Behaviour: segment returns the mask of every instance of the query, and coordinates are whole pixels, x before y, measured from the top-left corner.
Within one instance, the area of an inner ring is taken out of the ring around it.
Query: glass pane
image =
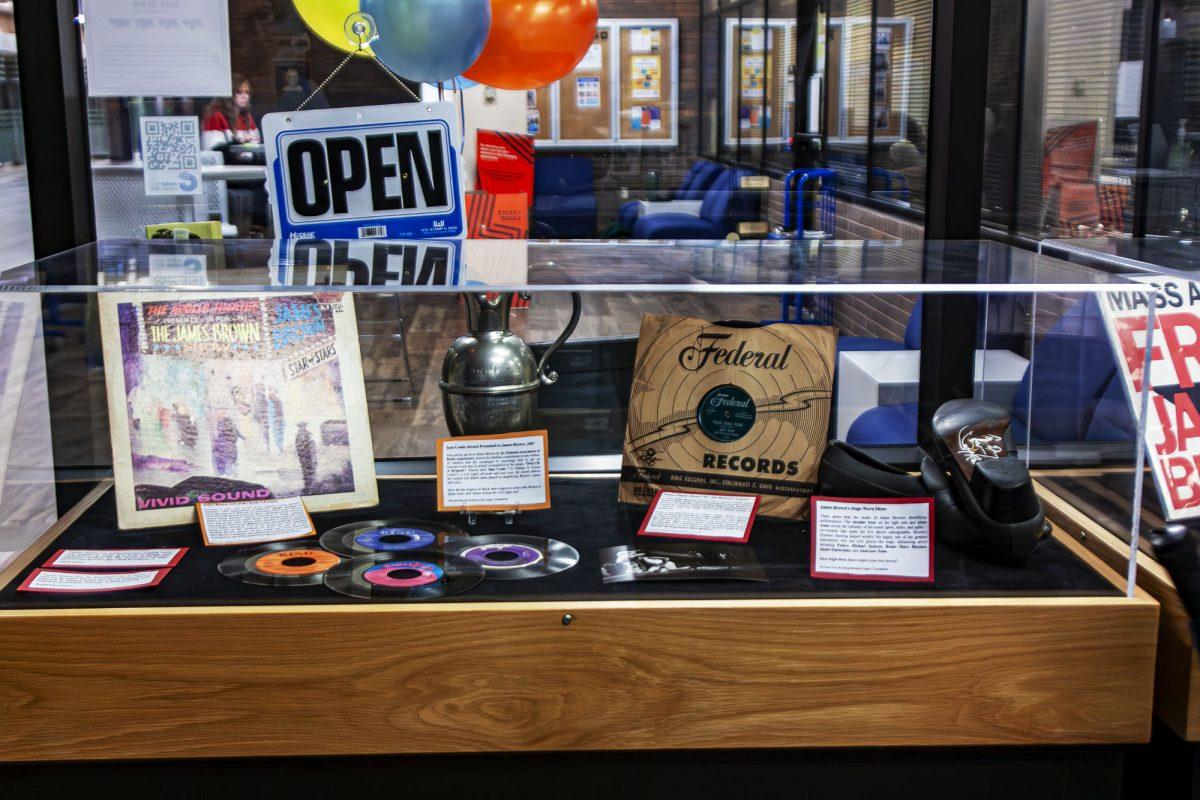
[[[1020,125],[1019,112],[1021,85],[1014,77],[1021,74],[1021,17],[1024,0],[993,0],[990,29],[983,185],[981,205],[983,224],[1009,229],[1012,221],[1015,163]]]
[[[875,66],[871,90],[873,142],[871,188],[874,196],[918,209],[924,209],[932,26],[932,0],[878,0],[873,56]]]
[[[806,96],[812,71],[813,33],[815,29],[815,7],[805,4],[810,13],[801,33],[797,26],[797,0],[777,0],[769,4],[770,24],[775,51],[771,60],[778,70],[770,88],[770,102],[779,121],[778,132],[768,136],[766,162],[769,171],[786,172],[794,167],[793,150],[797,145],[802,124],[798,121],[796,100],[798,92]]]
[[[32,260],[33,250],[28,185],[25,166],[24,133],[21,105],[21,77],[18,70],[17,47],[12,3],[0,5],[0,268],[19,264]]]
[[[1200,104],[1196,97],[1196,70],[1200,62],[1200,29],[1191,8],[1173,8],[1173,4],[1164,4],[1163,16],[1158,23],[1158,45],[1157,68],[1152,89],[1154,96],[1146,179],[1146,234],[1192,239],[1200,232],[1200,177],[1197,172],[1197,141],[1200,136]]]
[[[1131,220],[1142,65],[1141,4],[1118,0],[1079,3],[1072,0],[1049,0],[1029,5],[1026,40],[1026,84],[1023,96],[1020,233],[1040,238],[1105,236],[1127,231]],[[1169,150],[1168,127],[1159,131]]]
[[[866,193],[867,139],[870,110],[871,38],[871,0],[836,0],[830,4],[830,17],[826,55],[826,105],[827,155],[829,166],[837,171],[840,188]]]

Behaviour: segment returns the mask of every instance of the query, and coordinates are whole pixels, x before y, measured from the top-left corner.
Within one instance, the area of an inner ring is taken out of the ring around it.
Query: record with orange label
[[[323,549],[315,548],[307,541],[277,542],[238,551],[221,562],[218,569],[222,575],[247,584],[274,586],[302,586],[322,584],[326,572],[344,560],[341,556]]]
[[[816,471],[827,440],[837,336],[834,328],[810,325],[713,322],[683,317],[648,315],[642,321],[627,422],[619,499],[623,502],[649,504],[661,488],[760,495],[760,515],[800,519],[808,517],[808,500],[815,488]]]

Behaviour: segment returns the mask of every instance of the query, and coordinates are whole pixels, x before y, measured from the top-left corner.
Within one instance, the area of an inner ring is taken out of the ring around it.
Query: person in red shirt
[[[251,109],[251,86],[249,80],[235,73],[232,80],[234,94],[231,102],[223,98],[215,98],[206,108],[203,126],[202,146],[206,149],[213,149],[228,144],[261,144],[261,135]]]

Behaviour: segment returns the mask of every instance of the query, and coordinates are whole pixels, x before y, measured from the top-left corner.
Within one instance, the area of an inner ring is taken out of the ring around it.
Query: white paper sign
[[[1200,518],[1200,283],[1183,279],[1138,275],[1131,278],[1148,286],[1144,288],[1131,287],[1127,292],[1099,295],[1108,334],[1118,365],[1118,372],[1135,420],[1141,416],[1141,395],[1147,343],[1148,299],[1147,289],[1158,287],[1155,329],[1149,375],[1149,411],[1145,426],[1146,453],[1167,520]]]
[[[200,162],[199,122],[197,117],[141,117],[140,122],[140,135],[145,195],[150,196],[179,195],[198,195],[203,193],[203,183]]]
[[[811,575],[817,578],[917,582],[933,582],[933,500],[928,498],[890,500],[813,498],[811,502],[812,544],[811,549]]]
[[[141,568],[167,568],[175,566],[182,558],[188,548],[178,548],[132,549],[106,550],[66,549],[60,550],[47,561],[45,566],[50,567],[70,569],[118,569]]]
[[[545,509],[550,507],[547,456],[547,431],[536,431],[494,436],[463,437],[439,439],[437,444],[438,511],[468,510],[488,511]]]
[[[596,77],[584,77],[576,78],[576,104],[578,108],[599,108],[601,104],[600,78]]]
[[[281,541],[315,535],[316,530],[300,496],[259,501],[197,504],[198,515],[205,544],[211,546],[242,545]]]
[[[748,541],[760,497],[753,495],[731,495],[660,491],[651,505],[638,535],[741,543]]]
[[[601,43],[594,43],[589,48],[587,52],[583,58],[575,68],[575,72],[586,71],[601,71],[603,67],[603,52]]]
[[[145,588],[157,585],[170,570],[164,569],[117,573],[97,573],[65,572],[42,569],[37,569],[18,587],[18,591],[57,593],[72,592],[107,592]]]
[[[85,34],[88,92],[91,97],[228,97],[232,95],[229,27],[227,0],[84,0]]]

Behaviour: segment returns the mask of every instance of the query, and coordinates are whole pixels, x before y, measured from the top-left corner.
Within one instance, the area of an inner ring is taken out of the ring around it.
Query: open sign
[[[460,243],[452,240],[396,241],[381,241],[305,239],[274,243],[272,255],[273,280],[276,285],[313,287],[320,286],[453,286],[458,283],[460,271]]]
[[[269,176],[268,185],[277,239],[369,239],[460,238],[465,234],[460,156],[454,145],[461,139],[455,107],[449,103],[412,104],[267,114],[263,120]]]

